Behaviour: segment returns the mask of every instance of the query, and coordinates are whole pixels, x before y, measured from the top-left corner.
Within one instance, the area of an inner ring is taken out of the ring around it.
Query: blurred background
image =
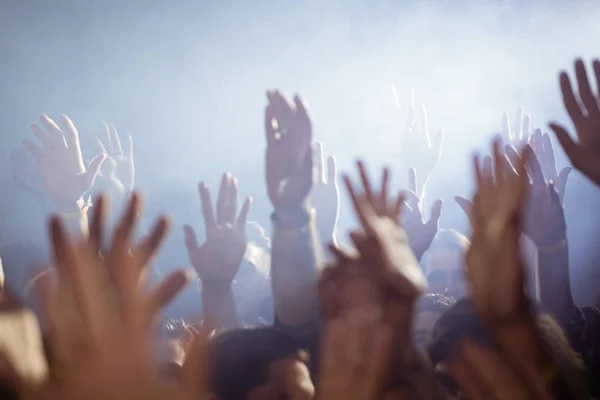
[[[445,198],[442,225],[468,233],[468,221],[451,197],[471,194],[471,152],[486,148],[490,137],[501,130],[501,113],[522,106],[532,117],[532,125],[546,128],[550,119],[566,122],[557,83],[558,70],[571,67],[574,56],[589,58],[600,55],[600,3],[596,1],[421,1],[365,0],[246,1],[154,0],[0,0],[0,218],[3,241],[43,236],[43,215],[37,200],[14,183],[9,156],[29,134],[28,126],[43,112],[55,118],[67,113],[79,128],[85,158],[90,159],[99,151],[94,142],[105,120],[114,123],[121,133],[133,134],[137,186],[147,193],[148,217],[168,210],[174,215],[175,227],[169,241],[181,251],[172,266],[186,262],[180,226],[187,221],[199,227],[201,221],[196,187],[199,179],[214,183],[225,170],[239,177],[242,196],[254,195],[255,202],[250,218],[268,228],[269,205],[265,193],[263,174],[264,147],[263,116],[266,88],[277,88],[306,97],[315,122],[317,139],[323,142],[326,154],[336,155],[340,171],[348,171],[357,155],[367,159],[372,171],[386,163],[396,167],[395,179],[399,188],[406,174],[399,167],[400,137],[411,87],[418,103],[426,104],[431,132],[443,126],[446,134],[442,156],[428,186],[428,199]],[[592,288],[599,284],[597,238],[599,215],[590,212],[600,200],[596,189],[572,172],[566,198],[575,285]],[[347,205],[343,203],[341,233],[352,223]],[[397,109],[390,85],[396,85],[401,107]],[[587,301],[585,290],[574,292],[580,302]],[[559,155],[559,169],[565,165],[564,157]]]

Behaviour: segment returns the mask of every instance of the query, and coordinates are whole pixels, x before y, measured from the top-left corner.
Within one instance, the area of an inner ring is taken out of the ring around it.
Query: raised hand
[[[252,202],[252,198],[247,198],[238,215],[237,208],[238,186],[237,180],[228,173],[222,177],[215,213],[208,189],[203,181],[199,185],[199,193],[206,234],[206,240],[201,247],[198,243],[194,229],[189,225],[184,225],[185,241],[190,261],[204,285],[212,285],[222,287],[227,287],[233,282],[246,251],[247,241],[245,230],[247,216]]]
[[[401,139],[401,159],[404,169],[414,168],[419,174],[419,179],[423,184],[421,190],[423,191],[430,176],[436,166],[442,151],[444,136],[444,129],[440,128],[433,141],[431,141],[426,110],[423,104],[415,108],[414,93],[411,92],[408,108],[408,114],[404,132]],[[423,192],[417,192],[418,197],[423,198]]]
[[[122,186],[126,193],[130,193],[134,188],[135,174],[133,154],[133,141],[130,134],[127,135],[127,142],[123,148],[121,142],[117,129],[114,125],[104,122],[104,140],[98,137],[97,142],[102,152],[108,155],[108,159],[115,171],[108,171],[109,177],[114,177]]]
[[[425,222],[421,210],[421,200],[418,195],[416,173],[413,167],[409,171],[409,190],[404,192],[407,204],[404,209],[403,216],[403,226],[408,237],[409,245],[419,260],[422,255],[428,249],[439,229],[439,222],[443,204],[443,200],[438,199],[433,203],[429,220]]]
[[[553,183],[548,183],[545,178],[540,164],[532,147],[528,144],[523,151],[524,160],[512,146],[506,146],[506,155],[513,166],[524,165],[527,176],[526,183],[528,195],[525,204],[525,211],[523,215],[523,233],[529,237],[537,246],[553,246],[563,241],[566,236],[566,224],[564,212],[561,202],[560,195]],[[515,174],[514,169],[505,165],[505,170],[510,174]]]
[[[596,82],[596,91],[591,87],[584,62],[579,58],[575,63],[575,72],[579,94],[575,94],[568,74],[564,70],[560,74],[560,86],[564,105],[574,125],[578,142],[574,141],[564,126],[555,122],[550,123],[550,127],[554,132],[558,140],[572,164],[577,169],[598,185],[600,185],[600,112],[598,94],[600,90],[600,60],[594,60],[592,64]]]
[[[93,158],[88,167],[84,166],[79,140],[79,134],[73,122],[66,116],[61,116],[62,129],[51,119],[43,114],[40,118],[40,125],[32,124],[30,128],[41,144],[41,148],[26,138],[23,143],[25,147],[36,157],[44,185],[49,194],[57,204],[66,204],[77,203],[92,186],[107,154],[100,154]]]
[[[499,141],[495,141],[493,149],[493,172],[495,176],[481,168],[479,157],[475,156],[474,160],[477,188],[470,214],[473,232],[471,245],[466,256],[468,274],[475,306],[480,316],[491,325],[500,324],[522,317],[525,298],[524,289],[524,275],[519,252],[520,214],[525,202],[528,177],[522,162],[515,165],[517,173],[507,173]]]
[[[539,162],[543,173],[546,180],[553,183],[558,193],[561,204],[563,204],[566,190],[567,179],[572,168],[568,166],[563,168],[559,173],[556,163],[555,154],[553,148],[552,141],[548,133],[542,133],[541,129],[536,129],[533,134],[530,143]]]
[[[351,239],[364,260],[370,265],[379,268],[379,272],[387,278],[390,284],[396,285],[397,294],[409,302],[415,301],[423,291],[425,284],[425,279],[417,262],[408,245],[406,236],[398,224],[404,202],[404,196],[398,195],[394,201],[390,201],[388,197],[389,189],[389,170],[384,168],[380,193],[374,193],[363,162],[357,162],[362,185],[363,193],[359,195],[348,176],[344,176],[344,181],[365,235],[351,233]]]
[[[312,123],[305,106],[299,96],[294,96],[292,104],[280,91],[267,91],[268,105],[265,111],[265,128],[267,141],[266,160],[266,176],[268,196],[276,211],[299,209],[305,207],[308,197],[313,186],[313,161],[311,147],[313,136]]]
[[[502,137],[504,144],[513,146],[516,148],[521,148],[530,141],[531,129],[531,119],[529,115],[524,115],[524,107],[519,107],[516,112],[512,128],[511,128],[508,111],[502,114]]]
[[[57,285],[46,279],[43,285],[44,304],[47,308],[52,335],[51,342],[62,377],[59,383],[50,382],[43,390],[60,398],[113,398],[117,399],[134,398],[160,399],[177,390],[157,380],[151,336],[151,326],[158,311],[174,297],[187,283],[187,273],[177,270],[148,292],[141,290],[140,273],[151,254],[155,252],[165,232],[166,219],[160,219],[150,236],[158,240],[148,241],[143,247],[144,255],[137,251],[130,251],[134,225],[140,206],[140,197],[134,194],[112,240],[110,248],[102,259],[98,254],[98,245],[102,241],[105,210],[102,197],[96,202],[89,238],[75,242],[69,238],[60,220],[54,218],[51,223],[51,232],[57,276]]]
[[[311,205],[314,209],[316,213],[316,226],[321,242],[335,240],[335,231],[339,214],[339,190],[337,178],[337,169],[335,157],[331,156],[327,157],[327,171],[325,171],[323,148],[322,143],[316,143],[315,156],[318,178],[311,196]]]

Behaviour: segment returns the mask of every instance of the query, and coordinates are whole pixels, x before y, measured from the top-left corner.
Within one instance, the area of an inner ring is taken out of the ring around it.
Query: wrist
[[[228,295],[232,289],[232,282],[222,281],[204,281],[200,279],[198,281],[198,290],[203,294],[211,297]]]
[[[304,227],[310,223],[312,219],[312,212],[306,207],[298,206],[300,207],[286,208],[276,208],[271,215],[271,219],[275,228],[286,229]]]

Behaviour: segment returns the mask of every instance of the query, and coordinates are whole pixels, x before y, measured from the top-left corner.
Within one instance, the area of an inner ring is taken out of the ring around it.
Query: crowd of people
[[[391,170],[367,171],[365,161],[357,161],[355,174],[338,176],[335,157],[325,158],[305,102],[297,95],[290,99],[278,90],[268,91],[264,119],[266,192],[272,207],[272,234],[247,220],[254,199],[239,200],[237,178],[223,173],[218,192],[202,181],[198,189],[205,232],[199,235],[191,225],[184,226],[185,243],[191,267],[161,275],[153,265],[171,223],[162,216],[141,236],[136,225],[142,212],[142,196],[136,191],[132,137],[122,138],[112,124],[106,124],[100,154],[84,162],[77,127],[67,115],[55,120],[44,114],[30,127],[33,136],[22,143],[37,161],[37,183],[14,158],[15,178],[25,187],[43,192],[52,211],[47,228],[52,257],[32,267],[28,248],[17,244],[3,251],[0,279],[0,399],[214,399],[218,400],[399,399],[588,399],[600,397],[600,315],[596,307],[575,305],[569,275],[569,247],[563,203],[570,166],[558,171],[553,146],[559,143],[574,168],[600,186],[600,60],[588,67],[577,59],[574,80],[564,71],[559,78],[562,100],[575,130],[570,133],[564,123],[550,122],[548,131],[533,127],[521,108],[511,123],[505,114],[503,134],[494,139],[488,154],[474,155],[472,165],[476,190],[472,199],[458,196],[454,199],[470,218],[471,238],[439,226],[443,200],[435,200],[424,210],[427,182],[442,149],[443,130],[432,140],[421,122],[426,110],[411,102],[404,134],[406,142],[419,142],[429,158],[428,171],[395,171],[408,177],[408,188],[392,194]],[[164,307],[185,290],[199,291],[201,300],[193,312],[176,319]],[[337,230],[341,195],[349,198],[360,227],[346,234]],[[520,243],[525,236],[533,244],[527,251]]]

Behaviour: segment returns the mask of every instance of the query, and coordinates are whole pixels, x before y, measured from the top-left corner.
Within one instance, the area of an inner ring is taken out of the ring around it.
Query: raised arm
[[[266,160],[266,179],[268,195],[273,207],[271,218],[273,222],[272,253],[271,269],[275,314],[278,321],[287,326],[299,326],[316,320],[318,316],[318,302],[316,294],[316,283],[318,275],[319,246],[312,213],[308,203],[308,198],[313,186],[313,165],[312,150],[313,128],[309,115],[301,99],[296,95],[292,103],[278,91],[267,93],[268,105],[265,111],[265,127],[267,139]]]
[[[199,186],[199,192],[206,234],[206,239],[202,246],[198,244],[195,231],[190,225],[184,226],[185,242],[191,264],[197,273],[201,283],[201,290],[204,319],[210,321],[219,329],[231,328],[237,325],[237,316],[232,287],[233,282],[243,258],[247,245],[247,241],[245,233],[246,220],[250,207],[252,198],[246,199],[238,216],[237,211],[238,183],[236,179],[229,174],[223,174],[215,214],[209,191],[203,181]]]
[[[61,117],[61,127],[46,115],[40,115],[39,123],[35,123],[30,126],[31,130],[41,144],[41,148],[28,139],[24,139],[24,145],[36,158],[46,193],[50,198],[50,210],[45,211],[59,213],[65,222],[67,228],[70,232],[87,235],[87,218],[88,202],[84,197],[91,188],[106,157],[104,153],[98,154],[91,162],[87,168],[84,166],[77,128],[67,115]]]

